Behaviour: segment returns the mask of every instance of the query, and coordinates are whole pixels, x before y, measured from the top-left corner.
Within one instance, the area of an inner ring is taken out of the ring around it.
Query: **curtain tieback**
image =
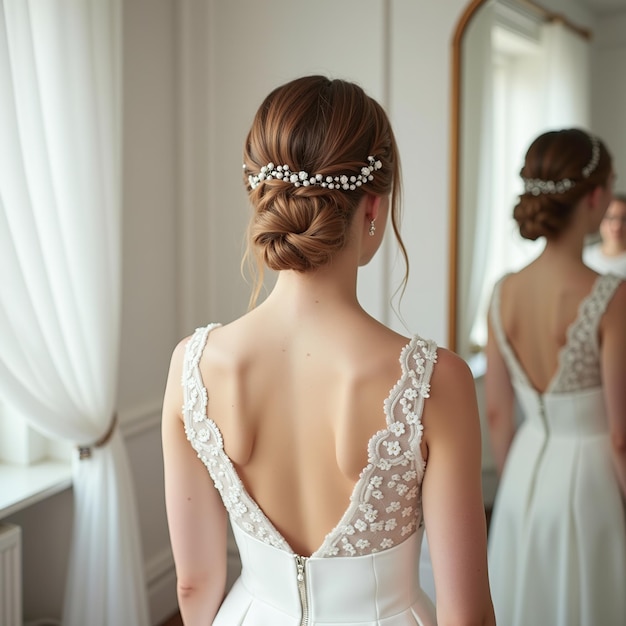
[[[87,445],[78,445],[77,447],[79,455],[79,460],[84,460],[90,458],[92,455],[92,448],[97,448],[104,447],[110,440],[117,424],[117,413],[114,413],[111,420],[109,427],[105,433],[96,441]]]

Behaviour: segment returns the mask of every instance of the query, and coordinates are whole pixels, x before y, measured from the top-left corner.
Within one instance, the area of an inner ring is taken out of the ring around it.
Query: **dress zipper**
[[[545,400],[543,394],[538,394],[539,413],[539,417],[543,427],[544,431],[543,430],[544,438],[537,459],[531,483],[531,487],[528,493],[528,500],[526,506],[528,511],[535,494],[535,485],[537,480],[538,468],[542,461],[548,444],[549,430],[548,421],[545,406]]]
[[[306,564],[307,558],[299,555],[295,555],[297,574],[297,582],[302,609],[302,614],[300,626],[308,626],[309,622],[309,612],[307,592],[306,581]]]

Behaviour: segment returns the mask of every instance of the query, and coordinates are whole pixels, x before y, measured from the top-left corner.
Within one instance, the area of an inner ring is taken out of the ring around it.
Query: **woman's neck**
[[[358,264],[349,250],[342,250],[327,264],[317,269],[304,272],[285,270],[278,272],[277,280],[271,292],[261,306],[267,309],[272,307],[286,313],[293,319],[305,319],[308,315],[332,314],[346,309],[360,310],[357,294],[357,286]]]

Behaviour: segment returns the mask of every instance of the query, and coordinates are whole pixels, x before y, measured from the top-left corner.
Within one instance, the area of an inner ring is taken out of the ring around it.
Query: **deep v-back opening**
[[[558,349],[556,355],[556,368],[546,385],[544,390],[539,389],[531,380],[519,357],[513,345],[510,341],[505,331],[502,318],[501,301],[501,291],[502,280],[496,287],[495,313],[497,317],[497,331],[499,335],[499,342],[503,350],[508,351],[510,359],[518,371],[518,375],[529,389],[541,396],[551,393],[559,381],[566,364],[564,356],[570,344],[572,336],[582,319],[586,304],[594,297],[602,276],[598,275],[586,296],[582,298],[578,305],[576,315],[565,331],[565,341]]]
[[[395,421],[393,414],[387,410],[388,404],[392,403],[398,390],[402,388],[411,372],[406,363],[406,355],[413,350],[418,337],[413,337],[402,348],[399,354],[401,369],[399,377],[396,382],[390,389],[383,403],[383,412],[385,417],[386,427],[379,430],[372,434],[368,440],[367,447],[368,464],[361,469],[359,477],[352,486],[346,506],[336,523],[325,533],[322,543],[312,552],[308,555],[300,555],[309,557],[318,555],[324,547],[328,539],[346,520],[352,513],[352,505],[365,485],[363,484],[372,454],[378,440],[384,436]],[[232,461],[226,452],[222,433],[216,422],[210,418],[207,412],[207,405],[203,417],[214,431],[220,444],[221,451],[228,460],[232,467],[240,487],[247,500],[254,505],[267,524],[280,539],[283,545],[288,548],[291,553],[298,554],[275,525],[259,502],[255,499],[249,491]],[[208,391],[201,372],[198,359],[196,366],[196,374],[202,393],[208,400]],[[206,346],[211,329],[220,325],[215,324],[208,330],[202,352]]]

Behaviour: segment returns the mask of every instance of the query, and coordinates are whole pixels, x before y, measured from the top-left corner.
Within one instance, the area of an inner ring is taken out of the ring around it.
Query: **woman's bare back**
[[[200,363],[209,398],[208,413],[223,435],[225,449],[247,490],[294,550],[302,554],[309,554],[319,547],[347,509],[354,486],[367,462],[367,446],[371,436],[385,427],[384,401],[401,375],[399,356],[408,339],[389,330],[365,315],[349,315],[329,325],[305,318],[292,322],[260,307],[233,324],[213,330]]]
[[[581,302],[589,295],[597,278],[597,273],[582,266],[574,266],[570,268],[556,268],[551,264],[542,263],[540,258],[519,272],[508,276],[501,286],[501,305],[500,312],[503,330],[520,364],[534,388],[541,392],[546,391],[558,371],[559,352],[567,342],[567,330],[577,318]]]

